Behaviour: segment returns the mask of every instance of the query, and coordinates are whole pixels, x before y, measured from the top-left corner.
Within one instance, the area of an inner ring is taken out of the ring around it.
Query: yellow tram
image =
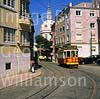
[[[63,65],[63,64],[66,65],[70,66],[74,66],[78,68],[78,63],[79,65],[78,58],[78,50],[76,46],[67,46],[67,47],[59,49],[58,52],[58,64]]]

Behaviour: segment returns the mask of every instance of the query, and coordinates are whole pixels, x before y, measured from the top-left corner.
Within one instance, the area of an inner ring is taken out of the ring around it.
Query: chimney
[[[84,3],[84,7],[87,7],[87,5],[88,4]]]
[[[72,7],[72,3],[70,1],[69,6],[70,7]]]

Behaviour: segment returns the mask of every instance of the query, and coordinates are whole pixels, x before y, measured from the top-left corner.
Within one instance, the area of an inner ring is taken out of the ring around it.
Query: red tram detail
[[[58,64],[63,64],[61,65],[65,64],[63,65],[73,66],[77,66],[77,68],[79,63],[78,60],[78,50],[76,46],[68,46],[68,47],[60,49],[59,51],[58,49]]]

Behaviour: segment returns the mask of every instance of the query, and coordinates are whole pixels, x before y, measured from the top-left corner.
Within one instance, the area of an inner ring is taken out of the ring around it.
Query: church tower
[[[54,22],[52,19],[52,15],[51,8],[52,7],[48,6],[46,19],[42,24],[40,30],[40,34],[49,41],[50,41],[51,37],[50,32],[51,34],[51,27]]]
[[[52,15],[50,6],[48,6],[47,15],[47,20],[52,20]]]

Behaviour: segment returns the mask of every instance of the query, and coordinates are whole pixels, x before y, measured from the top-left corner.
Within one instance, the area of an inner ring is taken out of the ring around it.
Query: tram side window
[[[66,52],[64,52],[64,58],[66,58]]]
[[[72,51],[71,54],[72,57],[75,57],[75,51]]]
[[[70,57],[70,51],[67,51],[67,57]]]
[[[63,53],[61,52],[59,53],[58,54],[58,58],[63,58]]]

